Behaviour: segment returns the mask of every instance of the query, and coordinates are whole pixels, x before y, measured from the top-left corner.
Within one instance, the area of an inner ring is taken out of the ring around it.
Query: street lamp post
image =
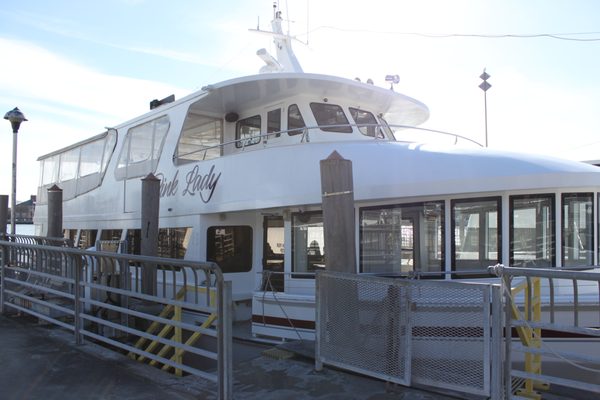
[[[12,166],[12,182],[11,205],[11,235],[16,233],[15,225],[16,203],[16,177],[17,155],[17,134],[21,123],[27,120],[22,112],[17,107],[5,114],[4,119],[9,120],[11,124],[13,132]]]
[[[486,73],[485,67],[483,71],[483,72],[480,76],[480,77],[483,81],[479,86],[484,92],[484,106],[485,128],[485,146],[488,147],[488,143],[487,112],[487,90],[492,87],[491,86],[487,81],[490,77],[490,75]]]

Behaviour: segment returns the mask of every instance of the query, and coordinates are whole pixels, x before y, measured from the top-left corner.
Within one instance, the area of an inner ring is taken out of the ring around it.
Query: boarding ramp
[[[497,265],[489,268],[491,272],[502,278],[504,299],[506,305],[505,336],[510,338],[513,331],[517,332],[519,339],[505,345],[505,384],[507,393],[512,393],[514,398],[541,399],[544,391],[556,385],[576,390],[587,398],[595,398],[600,395],[600,268],[589,267],[584,271],[565,269],[519,268]]]
[[[449,281],[398,279],[323,271],[317,274],[316,366],[318,370],[325,364],[352,371],[403,385],[415,384],[446,389],[459,393],[484,396],[496,399],[502,398],[501,368],[502,326],[501,294],[499,285],[465,283]]]
[[[219,399],[229,399],[232,395],[232,347],[230,307],[231,299],[231,283],[224,281],[222,273],[216,264],[208,262],[197,262],[96,251],[88,251],[66,247],[21,243],[9,240],[0,241],[0,312],[20,312],[72,331],[77,345],[89,340],[107,345],[122,352],[139,361],[147,361],[165,370],[174,370],[178,375],[191,374],[215,383]],[[141,282],[146,268],[156,269],[158,282],[156,293],[142,293]]]

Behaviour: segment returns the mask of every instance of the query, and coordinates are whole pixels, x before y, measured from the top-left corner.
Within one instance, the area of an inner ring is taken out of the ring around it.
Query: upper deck
[[[387,121],[415,126],[428,118],[428,109],[416,100],[390,90],[350,80],[320,75],[297,73],[280,73],[244,77],[205,87],[200,91],[178,101],[160,106],[143,115],[91,138],[40,157],[41,165],[39,203],[45,203],[45,189],[57,183],[63,190],[65,201],[95,189],[103,182],[106,172],[112,169],[116,180],[136,178],[155,173],[160,162],[163,172],[184,164],[209,160],[243,152],[311,141],[320,142],[381,139],[394,141],[395,137]]]

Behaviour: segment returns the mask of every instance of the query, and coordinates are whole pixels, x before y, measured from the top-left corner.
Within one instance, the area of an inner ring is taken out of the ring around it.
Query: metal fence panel
[[[429,280],[424,281],[384,278],[362,275],[321,272],[317,274],[317,365],[324,364],[335,366],[404,385],[415,383],[471,394],[490,396],[492,334],[491,285]],[[501,324],[497,318],[494,328],[501,332]]]
[[[406,285],[399,281],[395,285],[384,284],[378,278],[366,279],[357,275],[323,272],[318,274],[319,284],[318,298],[320,335],[319,342],[320,362],[405,385],[410,385],[410,332],[408,316],[408,295]]]
[[[412,335],[412,380],[416,383],[473,394],[489,395],[490,369],[490,286],[444,281],[411,281],[411,317],[413,326]]]

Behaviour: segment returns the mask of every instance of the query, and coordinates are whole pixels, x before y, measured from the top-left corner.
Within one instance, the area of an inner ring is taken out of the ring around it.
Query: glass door
[[[263,273],[262,286],[261,290],[269,291],[284,292],[284,253],[285,249],[284,244],[284,222],[282,216],[265,216],[263,223],[264,230],[263,249]]]

